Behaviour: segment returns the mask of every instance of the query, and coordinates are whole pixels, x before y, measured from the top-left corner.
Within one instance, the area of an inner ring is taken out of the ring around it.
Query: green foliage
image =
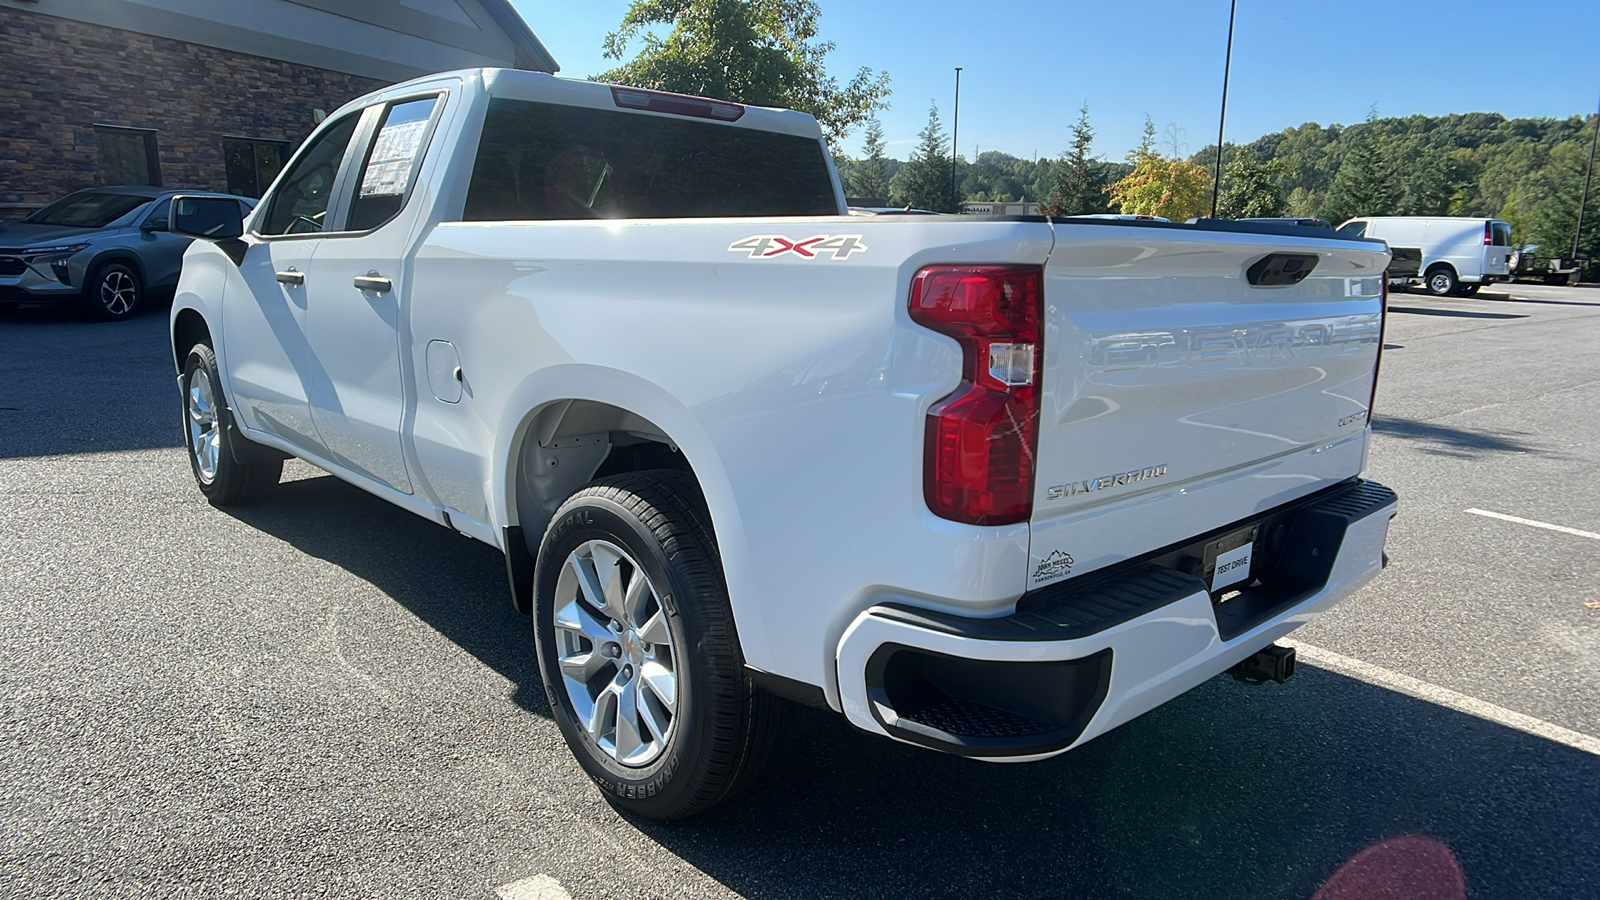
[[[953,212],[957,209],[952,201],[952,177],[951,158],[942,152],[949,139],[944,135],[936,104],[931,104],[928,122],[919,135],[919,145],[912,157],[890,181],[890,195],[893,205],[944,212]]]
[[[1052,189],[1041,204],[1041,211],[1048,215],[1081,215],[1103,213],[1108,208],[1105,196],[1106,181],[1101,167],[1091,154],[1094,132],[1089,123],[1087,101],[1080,109],[1080,118],[1073,126],[1071,147],[1052,167]]]
[[[1170,158],[1154,152],[1137,155],[1132,172],[1107,188],[1113,203],[1122,213],[1154,215],[1181,222],[1197,215],[1209,205],[1211,177],[1204,168],[1190,161]]]
[[[820,10],[817,0],[633,0],[618,29],[605,38],[605,57],[621,61],[635,38],[643,43],[638,55],[621,66],[596,76],[597,80],[729,100],[754,105],[793,108],[817,117],[831,143],[839,143],[850,130],[887,106],[889,75],[864,67],[843,87],[825,71],[824,60],[835,44],[815,41]],[[652,30],[657,26],[672,26],[664,37]]]
[[[863,145],[864,156],[852,164],[849,177],[845,184],[849,196],[867,198],[887,198],[890,193],[890,160],[884,156],[885,145],[882,125],[875,117],[867,122]]]
[[[1394,170],[1389,154],[1381,143],[1375,127],[1377,118],[1374,110],[1365,124],[1351,128],[1353,136],[1341,160],[1324,202],[1323,215],[1335,223],[1357,216],[1385,216],[1398,214],[1399,193],[1396,188]]]
[[[1223,168],[1217,215],[1221,218],[1273,217],[1285,215],[1285,203],[1278,185],[1278,167],[1275,162],[1261,163],[1249,152],[1235,152]]]

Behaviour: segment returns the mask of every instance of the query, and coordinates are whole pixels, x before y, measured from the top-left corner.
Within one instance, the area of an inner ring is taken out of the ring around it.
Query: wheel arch
[[[140,289],[149,290],[148,277],[142,261],[134,251],[123,247],[113,247],[100,251],[90,259],[84,270],[85,274],[84,283],[80,288],[88,291],[90,282],[100,267],[112,263],[123,263],[132,268],[140,280]]]
[[[522,553],[535,557],[546,525],[561,501],[596,477],[655,468],[679,469],[688,473],[699,487],[738,619],[743,545],[741,520],[724,464],[703,427],[686,406],[654,384],[616,370],[572,364],[539,372],[511,394],[508,411],[499,430],[491,510],[507,542],[521,540],[522,547],[505,546],[508,560]],[[514,597],[524,612],[531,598],[526,587],[514,584]]]
[[[209,326],[203,314],[193,307],[182,307],[174,310],[171,328],[173,357],[176,370],[182,374],[187,353],[194,345],[203,341],[215,347]]]

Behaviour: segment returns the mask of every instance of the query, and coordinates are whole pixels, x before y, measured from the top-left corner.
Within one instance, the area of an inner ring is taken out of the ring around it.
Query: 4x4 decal
[[[749,258],[772,258],[792,254],[805,259],[814,259],[825,253],[833,260],[844,260],[854,253],[864,252],[869,248],[862,242],[860,234],[842,235],[829,235],[823,234],[795,240],[783,235],[755,235],[735,241],[728,246],[729,252],[746,252]]]

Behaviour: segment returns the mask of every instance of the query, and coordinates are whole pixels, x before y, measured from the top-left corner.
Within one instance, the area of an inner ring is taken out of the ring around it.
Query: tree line
[[[1374,114],[1352,126],[1306,123],[1241,144],[1225,144],[1218,217],[1277,216],[1320,217],[1336,224],[1354,216],[1421,215],[1490,216],[1510,222],[1517,245],[1537,244],[1546,255],[1570,255],[1593,121],[1581,117],[1508,119],[1496,112],[1383,118]],[[1029,160],[994,150],[954,160],[956,195],[951,194],[951,151],[935,106],[908,161],[885,157],[881,127],[870,120],[862,157],[835,156],[849,195],[887,199],[893,205],[954,212],[957,194],[962,201],[1033,201],[1049,214],[1074,215],[1115,212],[1161,215],[1178,221],[1210,213],[1212,175],[1218,154],[1213,144],[1188,157],[1158,146],[1154,125],[1147,117],[1141,143],[1119,162],[1092,155],[1093,132],[1085,102],[1071,129],[1069,147],[1056,158]],[[1600,263],[1600,210],[1591,208],[1579,254]]]
[[[915,148],[904,162],[886,155],[883,131],[875,116],[888,105],[889,75],[863,67],[843,84],[825,70],[832,43],[816,40],[821,9],[817,0],[634,0],[604,49],[620,66],[594,77],[600,80],[809,112],[822,124],[848,195],[930,210],[957,212],[960,201],[1034,201],[1048,214],[1075,215],[1114,212],[1158,215],[1179,221],[1211,211],[1212,175],[1219,150],[1214,144],[1187,156],[1173,126],[1164,142],[1147,115],[1141,142],[1120,161],[1093,155],[1094,134],[1086,100],[1071,127],[1069,146],[1057,157],[1029,160],[996,150],[954,158],[935,104]],[[1223,165],[1217,212],[1220,217],[1273,216],[1319,217],[1336,223],[1356,215],[1493,215],[1511,223],[1515,244],[1538,244],[1545,256],[1571,253],[1588,143],[1585,119],[1509,119],[1494,113],[1379,118],[1375,112],[1351,126],[1308,123],[1221,149]],[[1600,265],[1600,209],[1594,209],[1579,253]],[[839,152],[848,133],[865,126],[860,157]]]

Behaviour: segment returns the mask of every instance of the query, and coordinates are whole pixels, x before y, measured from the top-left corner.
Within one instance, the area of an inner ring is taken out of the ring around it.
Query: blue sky
[[[836,42],[828,69],[843,80],[863,65],[891,73],[891,108],[881,115],[891,155],[906,158],[926,120],[930,100],[936,100],[948,135],[956,65],[961,67],[960,153],[996,149],[1025,157],[1058,155],[1066,148],[1079,105],[1087,98],[1097,154],[1118,160],[1137,142],[1148,112],[1162,134],[1173,123],[1188,153],[1215,141],[1228,16],[1228,0],[1132,0],[1086,3],[1069,0],[998,0],[985,4],[930,0],[914,4],[881,0],[822,0],[821,38]],[[1307,121],[1351,123],[1363,119],[1375,102],[1381,116],[1491,111],[1511,116],[1563,116],[1594,111],[1600,98],[1600,5],[1596,0],[1337,0],[1239,0],[1228,103],[1227,139],[1245,141]],[[570,77],[588,77],[614,65],[602,57],[602,40],[621,21],[627,0],[597,0],[571,5],[512,0]],[[860,132],[846,140],[845,152],[860,153]]]

